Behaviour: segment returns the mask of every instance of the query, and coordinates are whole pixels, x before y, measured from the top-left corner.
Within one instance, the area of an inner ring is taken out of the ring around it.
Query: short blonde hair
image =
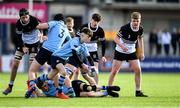
[[[141,19],[141,13],[139,12],[135,12],[131,13],[131,19]]]
[[[74,23],[74,19],[71,17],[67,17],[65,22],[67,22],[65,23],[73,21]]]

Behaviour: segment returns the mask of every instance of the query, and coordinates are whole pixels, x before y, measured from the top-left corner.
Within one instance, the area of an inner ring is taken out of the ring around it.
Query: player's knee
[[[116,70],[112,70],[111,73],[111,75],[115,76],[116,75],[118,71]]]
[[[16,54],[14,57],[14,61],[18,61],[22,60],[22,55],[20,55]]]
[[[136,74],[140,74],[141,70],[139,67],[135,67],[132,69]]]
[[[13,66],[12,67],[13,69],[17,69],[19,66],[20,61],[14,60]]]

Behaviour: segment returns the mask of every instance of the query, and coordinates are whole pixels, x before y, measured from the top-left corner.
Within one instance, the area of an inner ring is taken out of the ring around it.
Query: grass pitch
[[[163,73],[159,74],[153,73],[146,73],[142,75],[142,89],[145,94],[149,95],[149,97],[135,97],[134,95],[135,90],[134,89],[135,86],[134,81],[134,74],[130,73],[119,73],[115,80],[114,85],[118,85],[121,87],[121,91],[119,92],[120,96],[119,98],[106,97],[100,98],[75,98],[67,100],[63,100],[55,98],[46,98],[48,97],[41,98],[37,98],[25,99],[24,96],[26,90],[26,86],[27,74],[18,73],[12,93],[6,96],[2,94],[2,91],[6,88],[9,81],[9,74],[5,73],[0,73],[0,108],[5,107],[17,107],[17,108],[21,107],[26,108],[24,107],[44,108],[48,108],[52,107],[57,108],[57,107],[62,108],[125,108],[132,108],[137,107],[137,108],[141,107],[142,108],[146,107],[150,108],[155,107],[162,108],[166,107],[167,108],[171,107],[176,108],[180,108],[180,74],[170,73],[172,74]],[[100,85],[107,85],[108,79],[108,75],[110,74],[103,74],[101,73],[99,78],[100,80]]]

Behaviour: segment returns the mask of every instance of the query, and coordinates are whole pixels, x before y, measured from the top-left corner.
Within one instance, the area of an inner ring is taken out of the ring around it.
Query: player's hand
[[[139,57],[140,61],[143,61],[145,58],[144,54],[142,52]]]
[[[44,41],[48,40],[48,36],[42,36],[42,40]]]
[[[128,48],[123,45],[121,47],[124,52],[127,52],[128,50]]]
[[[29,49],[27,47],[23,47],[23,51],[26,55],[27,54],[29,53]]]
[[[107,60],[103,55],[102,60],[102,62],[106,62]]]

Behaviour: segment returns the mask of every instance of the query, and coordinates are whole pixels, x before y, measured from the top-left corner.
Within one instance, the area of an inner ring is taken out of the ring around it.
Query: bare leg
[[[117,73],[119,72],[121,64],[122,64],[122,61],[113,60],[113,63],[111,72],[109,76],[108,85],[111,86],[113,85],[114,79]]]
[[[130,60],[129,62],[132,69],[135,73],[135,79],[136,91],[135,95],[136,93],[136,97],[148,97],[146,94],[145,96],[141,90],[141,69],[139,60]]]
[[[134,71],[135,75],[135,79],[136,91],[141,91],[141,71],[140,64],[139,60],[130,60],[129,62],[132,70]]]
[[[29,80],[35,80],[37,75],[36,74],[39,70],[42,65],[37,62],[36,59],[34,59],[30,66],[29,71],[28,75],[29,73]]]
[[[23,53],[19,51],[17,51],[16,50],[15,55],[12,68],[11,71],[9,84],[7,88],[3,91],[3,94],[7,95],[12,92],[12,88],[14,84],[14,82],[16,78],[17,72],[20,62],[21,58],[22,60]]]
[[[94,77],[94,79],[98,85],[99,76],[98,74],[99,74],[98,66],[98,62],[94,62],[94,64],[96,68],[97,71]]]

